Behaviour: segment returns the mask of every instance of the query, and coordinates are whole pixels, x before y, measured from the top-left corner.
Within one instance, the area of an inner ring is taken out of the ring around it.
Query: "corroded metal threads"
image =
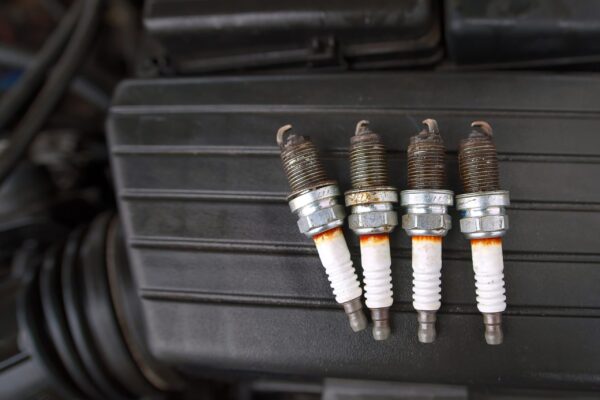
[[[459,167],[461,179],[465,193],[496,191],[500,189],[498,161],[496,148],[492,140],[492,128],[487,122],[481,121],[476,121],[471,124],[473,129],[468,138],[461,141],[459,149]]]
[[[445,149],[443,141],[439,133],[437,122],[432,119],[427,119],[422,122],[426,126],[420,133],[410,138],[410,142],[408,148],[408,188],[412,190],[417,189],[446,189]]]
[[[353,189],[362,189],[382,187],[389,187],[389,182],[385,148],[379,135],[370,131],[368,127],[368,121],[361,121],[357,124],[355,135],[351,138],[350,153],[351,180]]]
[[[329,180],[322,164],[316,147],[308,136],[300,136],[290,132],[293,127],[289,124],[279,129],[277,136],[277,142],[281,149],[281,158],[284,170],[288,180],[291,190],[290,198],[298,195],[306,191],[322,186],[333,183],[333,181]]]

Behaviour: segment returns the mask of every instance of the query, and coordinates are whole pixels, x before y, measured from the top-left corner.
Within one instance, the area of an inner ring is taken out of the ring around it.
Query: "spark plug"
[[[348,219],[350,228],[360,237],[361,260],[363,269],[365,290],[366,304],[371,311],[371,316],[374,324],[372,333],[375,340],[386,340],[390,335],[389,309],[393,302],[389,234],[398,223],[393,204],[398,202],[397,190],[389,185],[385,148],[379,135],[369,130],[369,121],[360,121],[356,127],[355,135],[350,139],[350,161],[352,190],[345,192],[345,202],[352,212]]]
[[[457,209],[461,212],[460,229],[471,242],[472,257],[475,279],[478,309],[483,315],[486,342],[490,345],[502,344],[503,334],[501,324],[501,316],[506,307],[503,268],[502,238],[509,227],[505,207],[510,205],[509,192],[500,190],[497,151],[492,139],[492,127],[485,121],[476,121],[471,124],[472,130],[468,138],[461,141],[459,151],[459,165],[460,175],[465,193],[456,197]]]
[[[453,205],[454,192],[447,190],[445,162],[445,148],[435,119],[427,119],[423,121],[424,128],[421,132],[410,138],[408,149],[408,190],[401,191],[401,203],[406,209],[406,214],[402,218],[402,227],[412,239],[413,297],[413,306],[417,312],[418,328],[418,340],[422,343],[432,343],[436,338],[436,314],[441,305],[442,239],[451,228],[451,219],[448,213],[448,207]]]
[[[341,228],[345,217],[344,207],[337,201],[340,191],[336,182],[328,178],[320,160],[315,146],[308,136],[299,136],[291,132],[292,125],[285,125],[277,131],[277,142],[280,148],[283,167],[292,191],[287,199],[292,212],[299,217],[297,222],[300,232],[313,239],[321,261],[324,267],[337,302],[342,305],[348,317],[352,330],[356,332],[366,329],[367,321],[362,309],[362,291],[350,257],[350,253]]]

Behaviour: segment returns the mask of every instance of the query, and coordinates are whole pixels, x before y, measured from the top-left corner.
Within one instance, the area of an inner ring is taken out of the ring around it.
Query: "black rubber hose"
[[[92,105],[103,111],[107,110],[110,104],[110,95],[104,89],[85,77],[85,70],[83,70],[75,78],[70,85],[69,90]],[[0,44],[0,66],[16,69],[24,70],[32,63],[36,60],[37,55],[23,50],[18,50],[14,48]],[[15,115],[11,117],[8,123],[17,119]],[[0,131],[7,126],[0,126]],[[32,94],[31,99],[34,97]]]
[[[25,154],[29,146],[51,113],[60,101],[83,61],[97,30],[102,0],[81,0],[82,4],[81,16],[78,21],[74,32],[64,52],[50,73],[40,92],[17,125],[11,135],[9,143],[0,155],[0,184],[4,182],[20,160]]]
[[[59,24],[34,59],[27,67],[25,71],[15,85],[0,98],[0,131],[6,129],[8,124],[14,120],[18,114],[24,107],[28,101],[32,99],[44,81],[47,72],[57,60],[63,51],[76,25],[81,9],[81,1],[76,1],[70,8],[68,12],[61,20]]]

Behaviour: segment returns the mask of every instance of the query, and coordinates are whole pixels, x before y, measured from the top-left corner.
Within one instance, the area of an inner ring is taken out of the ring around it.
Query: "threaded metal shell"
[[[284,147],[281,152],[281,158],[284,170],[286,175],[292,192],[290,198],[302,192],[332,183],[328,178],[324,168],[320,160],[316,147],[309,137],[300,136],[296,136],[294,142]]]
[[[498,161],[497,156],[497,151],[490,134],[485,134],[478,131],[473,131],[468,138],[461,141],[459,149],[459,167],[461,180],[465,193],[483,192],[500,190]]]
[[[439,134],[424,131],[412,137],[411,137],[407,152],[408,158],[408,189],[446,189],[445,149],[442,138]]]
[[[389,185],[388,170],[386,158],[386,150],[378,134],[369,132],[353,136],[351,139],[350,152],[350,167],[352,188],[356,190],[369,188],[388,187]]]

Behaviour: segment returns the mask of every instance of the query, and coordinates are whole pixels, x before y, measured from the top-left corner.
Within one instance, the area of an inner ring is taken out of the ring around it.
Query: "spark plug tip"
[[[485,313],[483,314],[485,329],[485,340],[488,345],[499,345],[503,343],[503,334],[501,322],[501,313]]]
[[[355,299],[342,303],[344,310],[347,315],[351,329],[355,332],[363,331],[367,326],[368,322],[364,313],[361,299],[360,297]]]
[[[385,325],[381,324],[383,325],[377,325],[372,328],[372,331],[373,337],[376,341],[380,341],[388,339],[390,335],[391,331],[389,324],[385,324]]]
[[[433,343],[436,339],[437,335],[436,328],[436,311],[417,311],[418,327],[418,339],[420,343]]]
[[[371,308],[371,317],[374,325],[372,329],[373,338],[378,341],[385,340],[389,337],[391,332],[390,323],[389,306],[384,308]]]
[[[353,312],[349,314],[348,315],[349,321],[351,328],[354,332],[358,332],[363,330],[366,329],[367,325],[367,320],[362,310],[358,310],[360,311]]]

